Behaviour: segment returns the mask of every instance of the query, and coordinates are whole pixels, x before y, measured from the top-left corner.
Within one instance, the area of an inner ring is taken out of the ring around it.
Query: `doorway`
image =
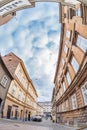
[[[7,119],[10,119],[12,106],[10,106],[8,105],[7,115]]]

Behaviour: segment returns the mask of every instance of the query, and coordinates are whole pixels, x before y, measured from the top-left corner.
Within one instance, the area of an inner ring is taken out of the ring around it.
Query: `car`
[[[31,120],[34,121],[41,122],[42,121],[42,117],[40,116],[36,115],[32,117]]]

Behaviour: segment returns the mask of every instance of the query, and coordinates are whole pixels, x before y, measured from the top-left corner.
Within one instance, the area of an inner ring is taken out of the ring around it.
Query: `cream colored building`
[[[37,109],[37,98],[38,96],[35,88],[28,74],[24,65],[23,61],[14,54],[12,53],[10,53],[6,55],[3,58],[4,62],[7,67],[9,71],[13,76],[14,78],[11,83],[8,91],[7,96],[5,103],[3,112],[3,116],[9,118],[13,118],[17,119],[28,120],[30,119],[30,116],[35,115],[36,115]]]
[[[37,104],[37,115],[39,115],[43,116],[43,108],[38,102]]]

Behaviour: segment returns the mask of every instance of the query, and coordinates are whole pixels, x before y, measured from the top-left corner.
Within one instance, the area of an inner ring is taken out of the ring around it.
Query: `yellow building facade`
[[[3,117],[5,117],[15,119],[30,120],[30,116],[35,115],[37,110],[37,98],[38,96],[35,88],[32,82],[32,81],[29,76],[24,65],[23,61],[17,57],[12,53],[9,54],[4,57],[3,58],[4,61],[7,66],[9,71],[13,74],[14,79],[12,80],[8,91],[7,96],[4,107],[3,113]]]

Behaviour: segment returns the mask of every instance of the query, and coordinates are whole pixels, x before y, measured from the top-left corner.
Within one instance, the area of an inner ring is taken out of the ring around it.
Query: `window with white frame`
[[[81,87],[84,100],[85,105],[87,105],[87,82]]]
[[[25,95],[23,93],[22,97],[22,101],[25,102]]]
[[[7,83],[8,79],[6,75],[4,75],[1,81],[1,84],[5,87]]]
[[[70,31],[66,31],[66,37],[69,38],[70,38],[70,33],[71,35]]]
[[[15,86],[17,85],[13,85],[11,93],[13,96],[15,95],[17,87]]]
[[[65,44],[64,49],[64,51],[67,55],[68,49],[68,48]]]
[[[69,106],[68,102],[68,98],[65,103],[66,105],[66,109],[67,111]]]
[[[66,91],[66,87],[64,81],[63,83],[63,87],[64,93]]]
[[[80,47],[84,52],[87,51],[87,39],[86,39],[81,36],[79,34],[77,40],[76,45]]]
[[[18,79],[20,79],[22,74],[21,70],[19,70],[17,74]]]
[[[67,72],[66,76],[69,86],[71,82],[71,80],[69,72]]]
[[[71,62],[71,64],[77,74],[78,68],[79,70],[79,65],[77,61],[73,55]]]
[[[64,101],[62,104],[62,111],[64,111]]]
[[[62,96],[63,92],[62,94],[62,89],[61,87],[59,91],[61,96]]]
[[[74,93],[71,97],[72,105],[72,109],[76,109],[77,108],[76,99],[76,95]]]
[[[65,60],[64,62],[64,58],[62,58],[62,63],[64,66]]]
[[[22,95],[21,90],[19,90],[18,94],[18,98],[20,101],[21,97],[21,93]]]

